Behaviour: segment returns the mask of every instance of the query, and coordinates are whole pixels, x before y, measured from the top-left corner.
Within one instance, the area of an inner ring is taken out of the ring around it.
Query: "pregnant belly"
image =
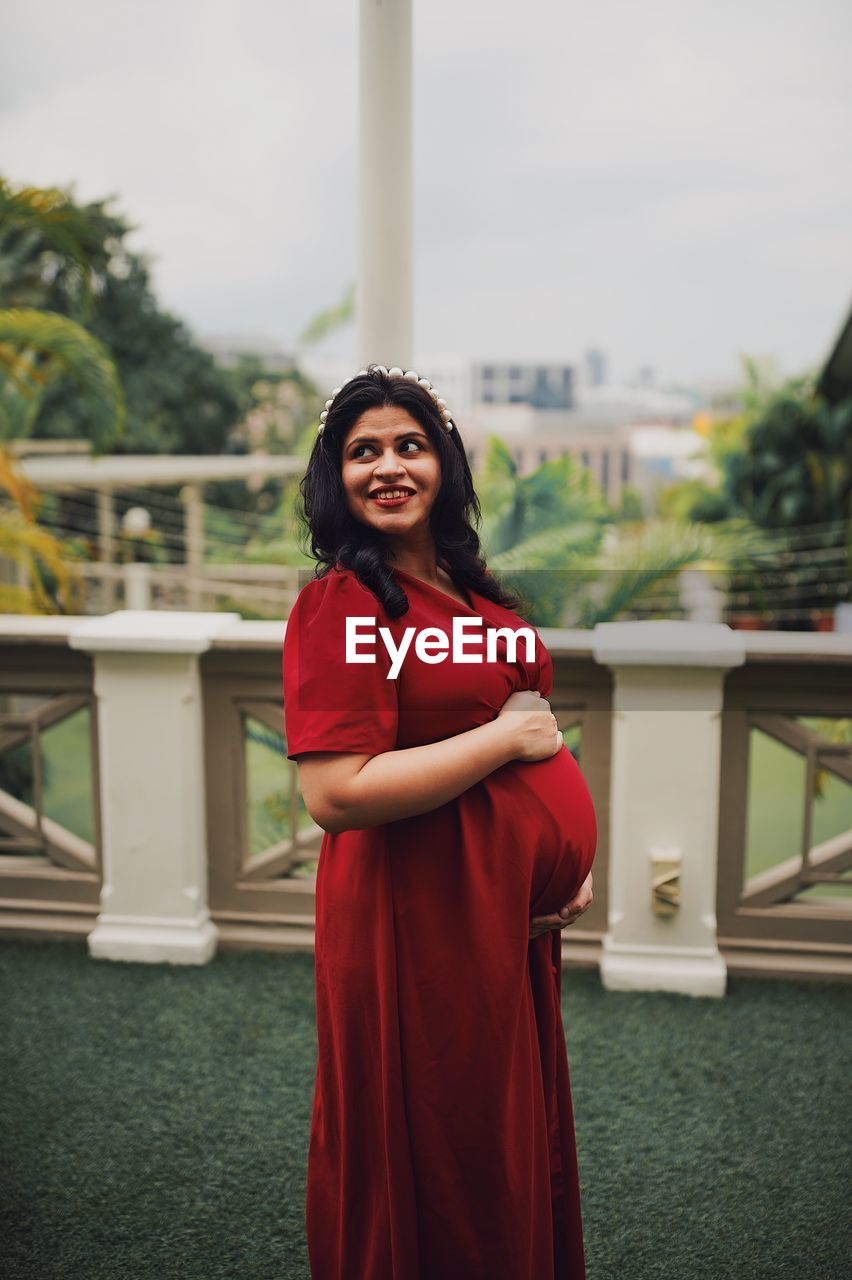
[[[514,761],[491,774],[484,781],[496,814],[515,835],[519,834],[529,862],[530,915],[554,914],[574,896],[588,875],[594,860],[597,838],[597,828],[593,803],[582,772],[566,746],[553,756],[537,762]]]

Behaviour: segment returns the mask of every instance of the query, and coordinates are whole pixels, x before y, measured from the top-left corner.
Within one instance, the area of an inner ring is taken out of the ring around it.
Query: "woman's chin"
[[[428,525],[428,516],[424,518],[414,517],[412,513],[408,513],[401,510],[387,509],[383,511],[369,510],[360,517],[362,523],[380,531],[392,531],[396,536],[415,534]]]

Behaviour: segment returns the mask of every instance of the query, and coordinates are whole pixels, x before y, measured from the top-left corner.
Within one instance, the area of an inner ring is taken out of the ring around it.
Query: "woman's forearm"
[[[498,768],[515,758],[515,745],[504,720],[497,718],[485,724],[438,742],[386,752],[371,758],[348,782],[334,799],[327,829],[333,832],[374,826],[428,812],[453,799]]]

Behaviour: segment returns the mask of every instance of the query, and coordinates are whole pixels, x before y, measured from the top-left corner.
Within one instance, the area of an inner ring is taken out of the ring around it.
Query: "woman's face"
[[[356,519],[389,535],[392,539],[404,538],[428,528],[430,510],[440,489],[441,471],[439,458],[425,428],[403,408],[392,406],[367,409],[350,428],[343,442],[341,475],[348,508]],[[403,496],[393,493],[394,489],[404,491]]]

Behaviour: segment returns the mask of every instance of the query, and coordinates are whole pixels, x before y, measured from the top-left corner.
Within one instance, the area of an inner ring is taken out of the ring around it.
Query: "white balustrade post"
[[[92,653],[95,665],[94,685],[98,714],[103,881],[100,915],[87,943],[92,957],[147,962],[205,963],[216,953],[217,931],[209,917],[203,734],[199,655],[209,647],[213,637],[239,619],[238,614],[124,610],[81,622],[70,635],[69,646]]]
[[[607,989],[659,989],[696,995],[723,996],[726,988],[726,968],[716,941],[716,898],[721,727],[725,671],[745,661],[743,637],[726,625],[671,621],[607,622],[594,628],[594,658],[613,669],[614,679],[610,809],[609,918],[601,962],[601,978]],[[672,877],[655,902],[654,873]],[[664,914],[669,893],[676,904]]]
[[[846,602],[835,606],[834,613],[835,623],[834,630],[839,633],[852,633],[852,603]]]

